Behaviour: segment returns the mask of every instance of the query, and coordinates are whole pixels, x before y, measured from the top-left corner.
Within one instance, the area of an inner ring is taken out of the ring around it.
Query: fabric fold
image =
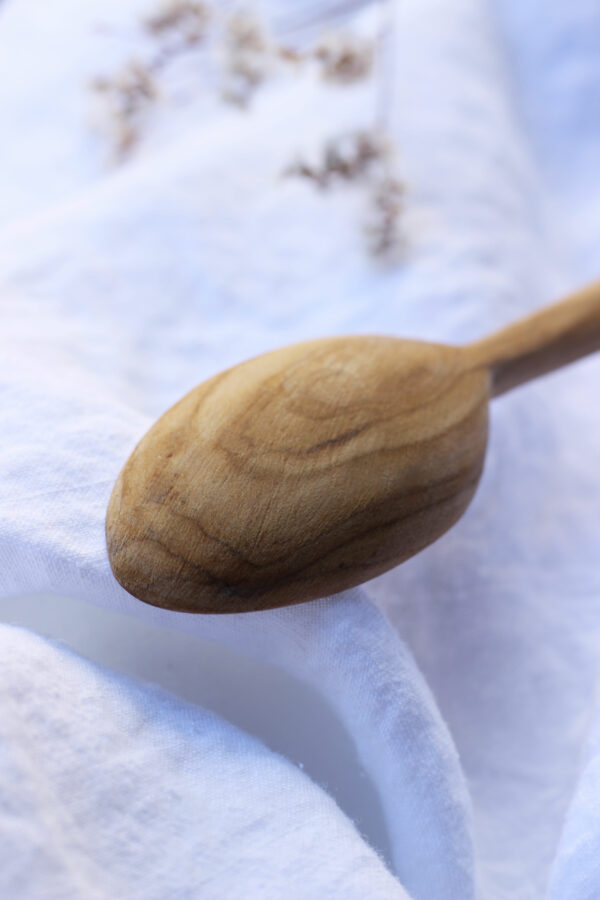
[[[274,900],[283,896],[301,899],[334,896],[411,899],[328,796],[294,766],[216,716],[159,691],[115,675],[21,629],[2,625],[0,629],[1,688],[0,741],[0,851],[2,892],[6,897],[75,898],[207,898],[244,895]]]

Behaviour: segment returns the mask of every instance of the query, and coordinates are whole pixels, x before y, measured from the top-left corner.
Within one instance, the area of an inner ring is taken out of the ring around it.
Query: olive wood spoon
[[[282,606],[333,594],[368,580],[412,556],[443,534],[462,514],[474,494],[483,466],[487,435],[488,399],[600,349],[600,282],[481,341],[461,347],[384,337],[351,336],[309,341],[271,352],[231,368],[196,387],[161,417],[141,440],[119,475],[108,506],[106,529],[109,556],[114,575],[127,591],[147,603],[174,610],[201,613],[232,613]]]

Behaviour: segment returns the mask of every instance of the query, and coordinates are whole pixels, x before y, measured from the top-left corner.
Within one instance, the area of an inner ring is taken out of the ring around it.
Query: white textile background
[[[399,0],[396,13],[391,118],[406,195],[407,261],[390,271],[366,257],[358,224],[363,196],[353,186],[321,194],[312,185],[279,176],[297,152],[334,134],[372,123],[375,86],[325,87],[308,74],[268,84],[247,113],[228,108],[200,89],[194,68],[179,102],[160,105],[133,157],[119,168],[106,165],[104,141],[87,126],[89,78],[104,74],[137,49],[134,21],[146,3],[2,0],[0,18],[0,595],[67,596],[87,602],[200,636],[281,668],[314,686],[342,720],[378,793],[390,837],[392,873],[329,796],[293,765],[218,717],[95,665],[26,630],[0,625],[0,895],[12,898],[157,898],[411,898],[415,900],[597,900],[600,896],[600,717],[597,700],[600,635],[600,472],[599,361],[591,358],[495,402],[486,470],[472,508],[448,535],[410,562],[356,592],[293,608],[245,616],[201,617],[159,611],[133,599],[113,580],[106,557],[103,523],[110,488],[129,452],[156,416],[203,378],[250,355],[304,338],[339,333],[376,332],[465,342],[597,276],[600,233],[600,8],[595,0]],[[293,14],[314,10],[318,3],[296,1]]]

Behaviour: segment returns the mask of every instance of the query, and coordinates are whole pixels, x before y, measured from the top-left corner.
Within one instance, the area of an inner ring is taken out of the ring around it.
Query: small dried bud
[[[328,183],[327,174],[324,170],[312,165],[299,158],[289,165],[282,173],[284,177],[300,177],[312,181],[320,188],[326,188]]]
[[[263,28],[259,20],[248,11],[239,10],[229,16],[225,24],[224,37],[225,43],[233,53],[250,52],[261,54],[267,51],[270,46]]]
[[[171,0],[163,4],[161,9],[145,20],[145,27],[154,34],[162,36],[175,33],[189,45],[197,43],[204,39],[210,19],[210,12],[208,7],[205,3],[192,0]]]
[[[306,59],[306,55],[294,48],[284,45],[276,47],[277,54],[281,60],[287,63],[297,64],[302,62]]]
[[[314,56],[321,64],[321,74],[324,80],[344,84],[351,84],[368,76],[371,71],[373,64],[374,50],[372,42],[363,40],[355,36],[343,34],[335,34],[329,36],[321,41],[314,50]]]
[[[373,187],[369,203],[369,211],[365,229],[369,249],[372,255],[387,262],[396,262],[400,257],[404,248],[403,236],[400,229],[400,219],[403,208],[404,185],[395,177],[388,173],[376,181]]]

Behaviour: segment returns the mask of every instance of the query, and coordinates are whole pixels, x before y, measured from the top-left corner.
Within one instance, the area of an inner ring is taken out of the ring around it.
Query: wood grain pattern
[[[211,613],[250,611],[300,602],[334,593],[369,579],[413,555],[444,533],[463,513],[477,486],[485,456],[489,396],[600,346],[600,303],[597,291],[556,306],[483,342],[462,348],[382,337],[349,337],[310,341],[270,353],[223,372],[193,390],[156,422],[129,458],[115,485],[108,508],[106,529],[109,555],[115,576],[129,592],[148,603],[181,611]]]

